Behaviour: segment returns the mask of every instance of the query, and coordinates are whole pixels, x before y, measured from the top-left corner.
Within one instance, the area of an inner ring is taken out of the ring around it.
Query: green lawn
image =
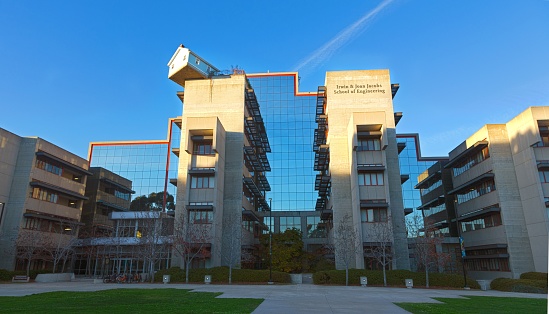
[[[114,289],[94,292],[52,292],[20,297],[0,297],[0,313],[54,313],[58,314],[65,313],[189,313],[250,313],[262,303],[263,299],[214,298],[222,293],[189,292],[189,290],[173,289]]]
[[[427,303],[395,303],[395,304],[412,313],[446,313],[444,314],[456,313],[527,313],[531,314],[536,313],[547,313],[547,299],[514,298],[500,297],[467,296],[466,299],[444,298],[433,298],[438,301],[443,302],[443,304]]]

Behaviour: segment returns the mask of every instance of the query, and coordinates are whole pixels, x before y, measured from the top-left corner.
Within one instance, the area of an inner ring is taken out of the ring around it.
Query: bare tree
[[[30,274],[30,269],[32,260],[41,255],[43,251],[44,244],[44,240],[43,233],[39,231],[26,229],[20,229],[15,241],[16,245],[16,257],[20,260],[25,261],[26,265],[26,272],[27,278]]]
[[[224,246],[222,250],[220,250],[220,255],[223,261],[229,268],[229,279],[228,277],[229,284],[232,284],[232,272],[233,268],[240,266],[241,261],[241,257],[242,227],[242,220],[241,215],[237,215],[239,213],[230,214],[224,221],[225,226],[224,230],[223,239],[220,239]]]
[[[148,271],[151,284],[154,282],[154,278],[155,266],[160,260],[168,258],[170,246],[170,237],[173,231],[173,219],[166,217],[160,212],[136,212],[135,215],[138,226],[137,233],[139,254],[144,260],[144,264],[148,264]]]
[[[358,254],[362,252],[362,245],[359,240],[357,230],[353,224],[352,218],[349,214],[345,214],[337,224],[334,230],[333,238],[333,242],[335,249],[335,255],[336,261],[338,261],[344,265],[346,272],[346,285],[348,285],[348,275],[349,269]]]
[[[78,228],[78,223],[74,222],[62,222],[57,224],[52,224],[51,232],[47,233],[43,233],[43,246],[46,253],[53,263],[53,268],[52,272],[55,273],[59,267],[59,263],[62,263],[61,272],[63,272],[67,262],[74,252],[74,248],[78,238],[76,236]]]
[[[440,252],[436,249],[444,242],[444,236],[427,220],[422,221],[420,216],[409,221],[408,228],[408,232],[413,236],[414,256],[419,267],[423,267],[425,272],[426,286],[429,289],[429,274],[430,270],[434,270],[444,266],[450,260],[450,256],[448,253]]]
[[[365,252],[368,257],[372,257],[382,268],[383,272],[384,286],[387,286],[386,270],[387,266],[393,262],[394,256],[392,243],[393,241],[393,235],[392,224],[389,222],[381,222],[379,223],[370,224],[367,233],[368,240],[371,241],[370,245],[365,248]]]
[[[183,259],[185,267],[185,278],[187,284],[189,281],[189,271],[191,267],[192,261],[196,258],[206,255],[207,251],[208,243],[210,243],[210,233],[211,225],[192,223],[191,222],[188,216],[186,220],[182,215],[176,222],[175,231],[173,237],[173,250]]]

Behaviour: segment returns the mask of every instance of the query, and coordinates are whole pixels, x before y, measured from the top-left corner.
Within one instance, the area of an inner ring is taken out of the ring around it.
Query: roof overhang
[[[495,206],[491,207],[485,208],[471,212],[461,215],[457,219],[458,221],[462,221],[467,220],[481,216],[494,212],[499,212],[501,211],[500,207],[496,207]]]
[[[121,211],[129,211],[129,208],[124,207],[108,202],[107,202],[103,200],[97,200],[96,203],[99,204],[103,205],[107,207],[115,209]]]
[[[89,198],[78,193],[73,191],[56,186],[45,182],[39,181],[32,181],[31,180],[30,185],[34,187],[41,187],[55,191],[65,195],[73,197],[82,200],[88,200]]]
[[[123,185],[119,183],[104,177],[99,180],[110,184],[115,186],[121,190],[125,191],[131,194],[135,194],[135,191],[134,191],[129,187]]]
[[[494,174],[490,172],[481,175],[453,189],[446,194],[450,195],[462,192],[466,190],[471,186],[484,181],[494,178]]]
[[[55,161],[61,164],[66,167],[71,169],[71,170],[82,174],[91,176],[93,173],[85,169],[71,163],[53,155],[43,151],[38,151],[37,153],[36,151],[36,156],[42,156]]]
[[[435,178],[438,181],[441,177],[441,171],[436,171],[424,179],[419,182],[414,187],[414,189],[422,189],[427,188],[430,184],[428,183],[434,182]]]
[[[439,196],[435,198],[418,207],[417,206],[417,210],[426,210],[430,208],[435,207],[439,205],[443,204],[445,199],[444,196]]]
[[[464,158],[464,157],[469,156],[479,151],[488,146],[488,141],[479,141],[474,144],[453,158],[449,160],[449,162],[443,167],[446,168],[450,168]]]
[[[360,208],[388,208],[389,206],[390,205],[386,202],[381,202],[366,200],[361,200],[360,203]]]
[[[74,220],[66,219],[60,217],[50,216],[45,214],[35,213],[24,213],[23,216],[26,217],[31,217],[43,219],[60,222],[60,223],[64,223],[73,225],[78,226],[84,226],[85,224]]]

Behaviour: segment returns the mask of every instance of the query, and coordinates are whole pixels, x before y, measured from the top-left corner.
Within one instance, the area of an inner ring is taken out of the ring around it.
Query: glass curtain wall
[[[280,75],[257,76],[249,75],[249,80],[256,94],[260,105],[272,152],[268,156],[272,171],[266,174],[272,190],[266,196],[272,199],[272,211],[309,211],[314,210],[318,193],[314,188],[315,175],[314,166],[313,137],[316,126],[315,115],[316,95],[297,96],[295,82],[296,75],[292,74],[282,74]]]
[[[409,179],[402,184],[402,188],[404,208],[409,208],[414,209],[412,213],[406,216],[406,224],[413,224],[416,222],[423,222],[423,217],[421,212],[416,208],[422,205],[420,191],[413,187],[418,184],[417,177],[439,160],[436,158],[423,158],[420,154],[418,134],[403,135],[397,134],[397,143],[405,143],[405,149],[399,154],[400,174],[409,174]],[[416,227],[423,227],[421,226],[413,226]]]
[[[166,211],[175,209],[176,185],[178,156],[172,152],[179,148],[181,132],[174,119],[170,119],[167,139],[156,141],[137,141],[92,143],[90,149],[90,167],[102,167],[132,182],[132,189],[136,193],[131,195],[130,211]],[[78,274],[95,276],[93,277],[104,276],[113,272],[133,273],[138,272],[144,272],[149,268],[148,259],[140,254],[140,235],[134,234],[104,239],[83,239],[83,246],[79,248],[75,269]],[[165,253],[172,251],[163,247],[159,252],[159,259],[155,264],[155,269],[169,267],[170,257]],[[168,193],[164,200],[164,192]]]

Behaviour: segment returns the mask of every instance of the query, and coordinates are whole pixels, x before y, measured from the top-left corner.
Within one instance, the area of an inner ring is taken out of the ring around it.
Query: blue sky
[[[504,123],[529,106],[549,105],[549,0],[424,1],[401,0],[369,1],[210,1],[206,2],[180,1],[46,1],[0,0],[0,127],[21,136],[38,136],[86,158],[89,141],[165,139],[167,130],[167,118],[181,114],[181,104],[175,93],[182,88],[167,79],[167,62],[181,42],[221,70],[237,66],[249,73],[301,70],[301,91],[315,91],[318,85],[323,85],[325,71],[389,68],[393,82],[401,84],[393,106],[405,115],[396,130],[400,133],[420,133],[423,156],[443,156],[486,123]],[[383,9],[350,32],[349,27],[383,5]],[[316,51],[334,41],[327,54],[313,55]],[[314,62],[302,63],[312,56]]]

